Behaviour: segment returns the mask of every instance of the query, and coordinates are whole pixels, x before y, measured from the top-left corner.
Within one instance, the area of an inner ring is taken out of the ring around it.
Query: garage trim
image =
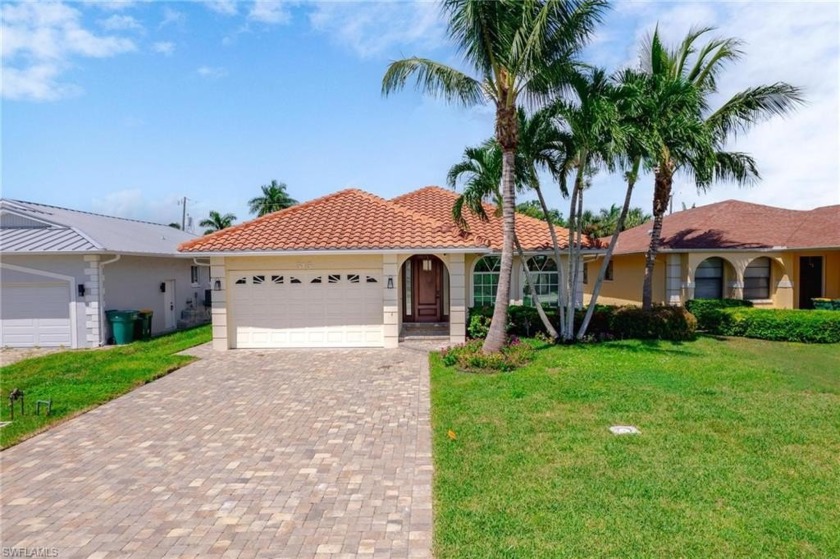
[[[71,329],[71,347],[74,349],[78,348],[78,326],[76,314],[77,293],[76,280],[74,277],[10,264],[0,263],[0,268],[26,273],[32,275],[40,276],[69,282],[70,294],[69,312]]]

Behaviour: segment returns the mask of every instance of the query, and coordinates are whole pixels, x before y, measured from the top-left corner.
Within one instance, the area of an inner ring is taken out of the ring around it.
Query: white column
[[[214,350],[224,351],[230,349],[230,342],[228,338],[227,288],[227,281],[224,257],[211,257],[210,262],[211,308],[212,332],[212,346]],[[216,290],[216,283],[218,280],[220,289]]]
[[[666,264],[666,300],[670,306],[681,306],[683,302],[681,297],[683,285],[682,280],[682,260],[680,254],[668,254]]]
[[[97,255],[87,255],[83,257],[86,265],[84,270],[85,278],[84,282],[85,294],[83,298],[85,316],[84,320],[85,330],[85,337],[78,342],[79,347],[97,347],[104,344],[106,331],[103,305],[101,303],[104,299],[104,284],[100,262],[101,257]],[[77,328],[76,323],[72,327]]]
[[[447,260],[449,275],[449,297],[450,343],[454,345],[464,343],[466,338],[466,313],[467,303],[465,299],[466,293],[466,272],[465,259],[463,254],[450,254]]]
[[[397,348],[399,345],[399,314],[397,280],[398,270],[396,254],[385,254],[383,258],[383,325],[384,335],[383,344],[385,348]],[[389,282],[392,287],[388,288]]]

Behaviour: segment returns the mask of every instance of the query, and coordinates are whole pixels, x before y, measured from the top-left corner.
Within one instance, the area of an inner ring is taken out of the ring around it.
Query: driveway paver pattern
[[[2,453],[1,541],[4,548],[46,549],[59,557],[223,557],[227,558],[338,557],[430,557],[432,536],[431,455],[427,353],[421,348],[390,350],[241,350],[215,353],[206,346],[191,350],[203,359]]]

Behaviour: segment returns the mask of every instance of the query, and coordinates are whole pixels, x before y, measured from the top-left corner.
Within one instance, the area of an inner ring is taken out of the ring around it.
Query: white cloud
[[[157,197],[153,200],[146,199],[142,189],[136,188],[134,189],[124,189],[109,193],[102,198],[92,199],[91,204],[92,211],[105,215],[149,221],[156,223],[167,224],[175,221],[180,222],[180,209],[177,203],[178,197],[171,195],[163,199]]]
[[[7,4],[2,6],[2,34],[3,97],[19,100],[52,100],[81,92],[81,87],[61,82],[60,77],[72,64],[76,58],[104,58],[135,50],[135,44],[129,39],[113,35],[98,35],[84,28],[79,11],[60,2]]]
[[[137,0],[82,0],[82,3],[89,5],[94,6],[103,10],[112,11],[120,11],[134,6],[138,3]]]
[[[125,15],[119,15],[115,14],[105,19],[100,21],[100,25],[105,29],[114,31],[125,30],[134,30],[139,31],[143,30],[143,27],[134,17]]]
[[[186,16],[181,12],[166,6],[163,11],[163,18],[158,28],[163,28],[172,25],[178,27],[182,27],[186,21]]]
[[[152,50],[157,53],[162,54],[166,56],[170,56],[174,53],[175,49],[175,43],[166,41],[161,42],[155,42],[152,46]]]
[[[446,44],[444,23],[440,16],[440,9],[437,3],[418,1],[409,2],[367,2],[363,3],[323,2],[315,4],[310,15],[310,23],[316,30],[328,35],[337,42],[350,48],[363,58],[382,54],[400,47],[413,46],[425,49],[434,49]]]
[[[228,75],[228,71],[224,68],[220,67],[200,66],[196,71],[199,76],[209,79],[217,79],[222,78]]]
[[[238,13],[238,9],[236,0],[201,0],[201,3],[205,5],[210,10],[223,15],[234,15]]]
[[[290,22],[291,18],[291,14],[289,10],[289,3],[281,0],[255,0],[248,17],[251,20],[263,23],[272,24],[285,24]]]

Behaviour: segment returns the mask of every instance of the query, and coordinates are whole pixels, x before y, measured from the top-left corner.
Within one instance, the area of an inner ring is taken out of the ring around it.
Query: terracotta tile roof
[[[732,200],[728,200],[668,215],[664,217],[661,248],[667,250],[764,249],[782,247],[790,249],[799,248],[840,247],[840,205],[822,207],[807,211],[786,209]],[[620,233],[616,254],[622,254],[645,252],[648,247],[652,221]]]
[[[230,252],[350,249],[441,248],[467,248],[477,246],[476,241],[453,225],[445,224],[358,189],[348,189],[252,220],[182,244],[179,248],[184,252]]]
[[[452,208],[458,194],[452,190],[434,186],[428,186],[395,198],[390,201],[445,223],[453,223]],[[484,204],[485,212],[489,219],[485,222],[470,212],[466,212],[467,231],[491,246],[495,250],[500,251],[502,247],[503,226],[501,217],[497,215],[497,209],[495,205]],[[517,213],[516,218],[516,226],[517,234],[524,250],[552,250],[552,242],[547,222]],[[568,246],[568,231],[561,228],[555,228],[561,248]]]
[[[467,217],[468,230],[463,230],[456,225],[451,213],[457,193],[438,187],[426,187],[388,201],[358,189],[348,189],[184,243],[179,247],[182,252],[238,252],[314,250],[439,249],[469,248],[502,250],[502,221],[493,205],[484,206],[490,219],[484,222],[471,213]],[[552,245],[547,223],[518,213],[515,225],[524,250],[550,250]],[[562,245],[566,245],[567,233],[558,228],[558,237]]]

